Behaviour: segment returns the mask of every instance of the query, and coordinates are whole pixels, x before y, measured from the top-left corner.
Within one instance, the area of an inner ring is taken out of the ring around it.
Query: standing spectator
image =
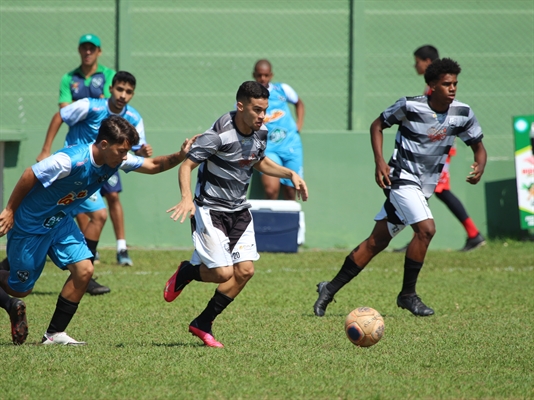
[[[266,58],[256,62],[253,73],[254,80],[269,89],[269,105],[264,121],[268,130],[267,147],[265,155],[278,164],[286,167],[297,173],[302,178],[303,176],[303,153],[300,135],[304,121],[305,108],[304,104],[292,87],[284,83],[270,83],[273,76],[271,63]],[[267,199],[276,200],[279,196],[281,184],[283,188],[283,196],[285,200],[296,200],[296,191],[291,180],[286,178],[279,178],[262,174],[262,181]],[[288,103],[295,105],[297,121],[293,119]]]
[[[265,155],[267,129],[263,124],[268,104],[269,92],[265,87],[254,81],[243,82],[236,93],[237,110],[223,115],[203,134],[197,138],[179,171],[179,182],[182,200],[169,210],[173,219],[182,221],[190,214],[195,249],[190,261],[183,261],[164,287],[164,299],[168,302],[174,301],[191,281],[218,283],[215,293],[202,313],[189,324],[189,331],[210,347],[224,347],[213,337],[212,328],[213,321],[234,300],[254,274],[254,262],[260,258],[256,248],[253,222],[246,196],[253,168],[271,176],[290,179],[302,199],[307,200],[307,189],[305,183],[296,172],[275,163]],[[195,167],[199,167],[194,199],[190,187],[191,173]]]
[[[147,157],[151,156],[152,152],[150,145],[146,144],[143,121],[141,115],[128,103],[133,98],[136,84],[136,80],[133,75],[125,71],[120,71],[114,76],[110,90],[112,96],[108,99],[100,99],[84,98],[62,108],[52,118],[41,153],[37,157],[38,162],[50,156],[52,143],[63,122],[70,126],[65,141],[66,146],[76,144],[90,144],[96,139],[101,121],[111,115],[118,115],[129,121],[136,129],[139,135],[139,144],[134,145],[132,149],[137,155]],[[89,215],[89,221],[82,230],[91,251],[95,254],[100,236],[107,217],[106,209],[100,193],[96,192],[92,197],[85,202],[76,210],[78,214],[85,213]],[[89,294],[101,294],[109,292],[109,288],[103,287],[93,280],[88,287]]]
[[[375,163],[375,181],[384,191],[387,200],[375,218],[375,226],[369,237],[359,244],[346,258],[340,270],[331,282],[320,282],[317,286],[318,298],[314,305],[314,315],[323,316],[328,305],[339,290],[357,276],[374,257],[386,248],[392,239],[409,224],[413,228],[414,235],[406,251],[402,289],[397,298],[397,305],[417,316],[429,316],[434,314],[434,310],[423,303],[415,290],[419,273],[422,268],[430,242],[436,231],[434,220],[427,201],[433,194],[450,148],[457,136],[470,146],[474,154],[472,169],[466,180],[471,184],[478,184],[483,174],[487,157],[482,141],[483,134],[475,115],[468,105],[455,100],[458,78],[461,68],[455,61],[446,58],[436,60],[426,69],[425,80],[431,91],[430,96],[403,97],[381,114],[371,125],[371,140]],[[383,130],[394,125],[398,125],[394,152],[388,164],[383,159]]]
[[[470,251],[485,245],[485,239],[480,233],[474,222],[469,216],[465,208],[459,199],[454,195],[450,189],[450,167],[451,157],[456,155],[456,147],[453,145],[450,150],[435,190],[436,197],[442,201],[463,226],[466,232],[467,236],[466,242],[461,251]],[[415,63],[414,67],[419,75],[424,75],[426,69],[434,60],[439,59],[439,52],[434,46],[428,45],[417,48],[414,53]],[[430,86],[426,85],[424,93],[427,96],[431,94]],[[399,249],[395,249],[396,252],[405,252],[408,245]]]
[[[93,274],[92,255],[81,232],[72,219],[71,212],[90,196],[98,191],[104,182],[118,169],[149,174],[156,174],[174,167],[184,159],[192,141],[186,140],[182,146],[181,151],[170,155],[151,158],[136,157],[128,152],[139,142],[139,136],[136,130],[128,121],[118,116],[111,116],[101,121],[96,139],[93,144],[82,144],[63,148],[51,156],[26,169],[13,191],[6,207],[0,214],[0,237],[7,234],[7,251],[11,268],[9,272],[0,270],[0,306],[6,310],[10,317],[13,344],[22,345],[28,336],[28,326],[25,303],[18,298],[30,294],[44,267],[48,255],[61,270],[69,270],[70,274],[61,291],[49,326],[41,340],[42,344],[82,345],[86,344],[69,337],[65,331],[75,313]]]

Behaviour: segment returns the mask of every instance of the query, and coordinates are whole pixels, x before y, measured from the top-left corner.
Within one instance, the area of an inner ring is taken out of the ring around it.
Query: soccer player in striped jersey
[[[172,219],[182,221],[190,214],[195,249],[191,260],[182,262],[165,286],[164,299],[168,302],[175,301],[186,285],[193,281],[218,283],[218,287],[204,311],[190,323],[189,331],[210,347],[224,347],[213,337],[212,325],[215,318],[234,300],[254,274],[254,261],[259,259],[256,246],[253,222],[246,196],[252,173],[254,168],[267,175],[290,179],[296,190],[298,197],[306,202],[308,195],[305,183],[296,172],[277,164],[264,155],[268,130],[263,123],[268,105],[269,91],[257,82],[247,81],[238,88],[236,110],[225,114],[218,119],[210,129],[196,139],[179,171],[179,183],[182,197],[180,202],[169,210]],[[198,167],[198,173],[194,199],[190,188],[191,172]]]
[[[426,200],[433,194],[450,149],[457,136],[472,149],[474,156],[471,173],[467,177],[467,183],[474,184],[479,182],[484,171],[487,155],[482,142],[483,134],[475,115],[468,105],[455,100],[458,78],[461,69],[457,62],[448,58],[435,60],[425,71],[425,80],[430,89],[430,96],[403,97],[382,113],[371,125],[371,139],[376,167],[375,178],[378,186],[384,190],[386,201],[375,218],[375,226],[369,237],[359,244],[346,258],[340,270],[331,282],[320,282],[317,286],[318,298],[314,305],[314,315],[323,316],[328,305],[338,291],[360,273],[373,257],[386,248],[393,237],[408,225],[412,227],[414,235],[406,251],[404,262],[404,277],[401,291],[397,298],[397,305],[420,317],[434,315],[434,310],[424,304],[416,291],[417,278],[424,262],[427,250],[436,230],[433,217]],[[394,125],[398,125],[394,151],[388,164],[383,157],[383,130]]]
[[[136,157],[128,152],[139,142],[139,136],[134,126],[122,117],[114,115],[102,120],[96,140],[93,144],[81,144],[63,148],[51,156],[26,169],[13,191],[6,207],[0,214],[0,237],[7,234],[7,251],[11,271],[0,271],[0,307],[5,309],[10,317],[13,343],[19,345],[25,342],[28,332],[25,303],[19,299],[31,293],[44,268],[47,256],[61,269],[70,272],[58,298],[57,304],[49,326],[42,339],[42,344],[85,345],[64,333],[75,313],[93,274],[92,254],[81,232],[74,222],[71,212],[95,192],[119,169],[149,174],[160,173],[176,166],[184,159],[193,139],[185,141],[180,151],[170,155],[151,158]]]
[[[453,145],[450,150],[435,190],[436,197],[442,201],[463,226],[466,232],[467,236],[466,242],[461,251],[470,251],[485,245],[485,240],[474,222],[469,216],[465,208],[461,202],[450,189],[450,173],[449,171],[451,159],[456,153],[456,147]],[[415,63],[414,67],[419,75],[424,75],[426,69],[434,60],[439,59],[439,54],[437,49],[433,46],[429,45],[418,47],[414,53]],[[430,95],[431,93],[430,88],[427,84],[423,94]],[[394,249],[395,252],[402,252],[406,251],[407,245],[399,249]]]

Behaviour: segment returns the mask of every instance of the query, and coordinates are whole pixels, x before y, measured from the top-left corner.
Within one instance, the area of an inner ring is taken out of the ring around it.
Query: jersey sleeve
[[[469,146],[482,140],[483,136],[482,130],[476,117],[471,109],[469,109],[468,119],[464,127],[464,131],[458,135],[464,143]]]
[[[281,87],[284,92],[287,99],[289,103],[295,104],[298,102],[299,98],[296,92],[292,87],[287,84],[283,83],[280,83]]]
[[[147,144],[146,140],[144,124],[143,119],[141,118],[135,127],[137,132],[138,132],[139,138],[139,142],[136,146],[132,146],[132,151],[134,151],[134,152],[138,150],[143,146],[141,145]]]
[[[208,130],[203,134],[196,139],[187,155],[187,157],[196,163],[200,164],[218,151],[222,143],[219,134],[212,130]]]
[[[60,114],[63,121],[69,126],[73,126],[78,122],[86,119],[89,112],[90,106],[90,100],[86,98],[77,101],[67,106],[60,109]]]
[[[403,97],[394,104],[385,110],[380,116],[382,122],[389,127],[396,124],[400,124],[405,117],[407,112],[406,105],[406,99],[407,98]]]
[[[127,155],[127,159],[121,164],[119,168],[127,173],[135,170],[141,167],[143,164],[145,158],[128,153]]]
[[[45,188],[50,186],[57,180],[64,178],[70,174],[72,167],[72,163],[70,157],[66,154],[62,152],[58,152],[37,163],[32,166],[32,169],[35,175]]]
[[[72,103],[73,100],[71,90],[70,91],[71,75],[68,73],[62,77],[60,84],[59,96],[59,100],[58,102],[59,104],[64,103]]]

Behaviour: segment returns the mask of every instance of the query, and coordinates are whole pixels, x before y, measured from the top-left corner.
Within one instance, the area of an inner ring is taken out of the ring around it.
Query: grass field
[[[0,399],[159,399],[163,398],[220,399],[483,399],[494,398],[519,399],[534,398],[534,315],[534,243],[497,241],[471,253],[431,251],[420,277],[418,291],[425,302],[436,310],[436,316],[418,318],[397,307],[395,301],[402,279],[403,254],[385,253],[378,256],[361,275],[340,291],[322,319],[314,316],[311,308],[316,298],[315,286],[318,281],[332,279],[348,251],[305,251],[298,254],[264,254],[256,264],[256,274],[245,290],[215,322],[214,331],[216,338],[226,345],[224,349],[207,348],[187,332],[188,324],[203,308],[215,289],[213,284],[192,283],[174,303],[166,303],[162,296],[163,285],[181,260],[190,257],[190,251],[158,251],[130,250],[136,266],[127,268],[114,265],[114,251],[101,250],[102,263],[96,268],[99,282],[113,288],[109,295],[84,298],[68,330],[70,336],[90,343],[84,347],[36,346],[47,326],[66,275],[49,262],[32,295],[26,298],[30,331],[27,345],[12,346],[7,314],[0,318],[0,353],[3,365],[0,377]],[[384,338],[374,347],[360,349],[349,342],[343,331],[344,318],[352,309],[364,305],[376,308],[384,316],[386,327]]]

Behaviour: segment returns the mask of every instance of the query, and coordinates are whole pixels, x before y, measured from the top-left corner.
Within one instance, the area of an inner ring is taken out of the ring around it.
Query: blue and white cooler
[[[251,211],[253,218],[257,247],[259,252],[281,252],[290,253],[298,251],[298,246],[304,243],[305,231],[304,213],[301,209],[301,205],[298,201],[276,200],[249,200],[251,207]]]

